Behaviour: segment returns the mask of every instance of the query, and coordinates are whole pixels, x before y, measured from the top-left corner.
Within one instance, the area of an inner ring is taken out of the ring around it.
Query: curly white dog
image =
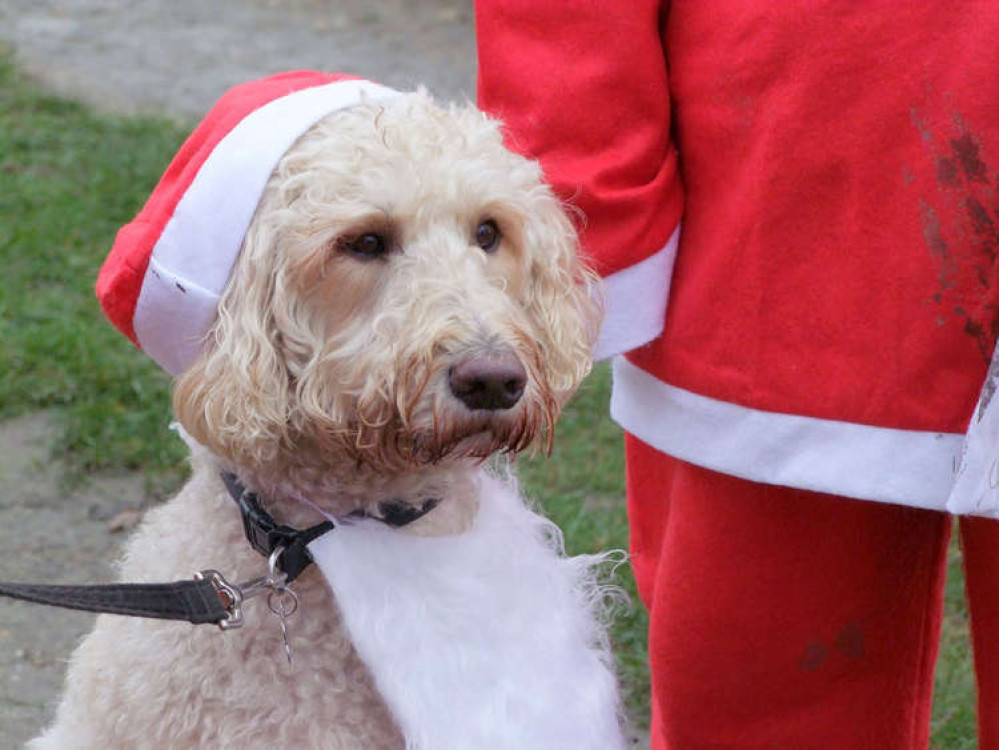
[[[193,478],[175,499],[149,513],[128,548],[119,573],[125,581],[170,581],[213,567],[233,581],[260,576],[267,563],[245,540],[239,513],[219,476],[228,470],[256,492],[277,521],[303,529],[331,517],[336,528],[309,545],[316,562],[292,584],[301,606],[287,624],[293,664],[284,657],[279,623],[262,598],[245,602],[245,627],[235,631],[103,614],[73,657],[56,722],[31,748],[283,748],[469,750],[483,748],[610,749],[623,747],[615,680],[598,611],[602,593],[592,574],[595,559],[560,556],[557,530],[526,508],[509,479],[492,477],[482,468],[486,456],[550,445],[560,408],[588,371],[598,316],[589,272],[577,260],[575,233],[535,164],[504,149],[498,124],[472,108],[440,108],[423,92],[399,95],[370,84],[298,72],[246,85],[223,100],[189,140],[138,219],[121,232],[98,287],[114,322],[177,377],[173,406],[192,451]],[[419,518],[397,528],[378,519],[400,508]]]

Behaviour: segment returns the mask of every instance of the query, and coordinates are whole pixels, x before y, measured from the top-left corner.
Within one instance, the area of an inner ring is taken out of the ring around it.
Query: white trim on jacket
[[[954,473],[964,440],[963,434],[902,430],[758,410],[710,398],[665,383],[619,356],[613,362],[614,383],[610,414],[623,428],[656,449],[687,462],[752,481],[935,510],[944,510],[954,479]]]

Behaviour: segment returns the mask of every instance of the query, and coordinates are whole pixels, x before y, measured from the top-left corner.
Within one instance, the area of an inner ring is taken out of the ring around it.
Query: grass
[[[976,698],[969,631],[969,624],[957,524],[955,523],[948,553],[944,619],[940,648],[936,669],[933,714],[931,724],[932,734],[931,745],[934,750],[975,750],[978,746],[975,719],[975,702]]]
[[[59,415],[62,429],[54,447],[75,476],[101,471],[141,470],[161,484],[174,485],[184,473],[182,447],[167,429],[169,379],[105,322],[91,291],[98,270],[119,226],[133,217],[184,136],[184,130],[167,121],[101,116],[82,106],[46,94],[20,76],[0,50],[0,381],[0,419],[44,408]],[[610,374],[599,367],[567,410],[561,425],[553,458],[521,460],[518,470],[529,495],[544,499],[547,510],[564,530],[568,551],[575,553],[627,547],[621,433],[606,417]],[[976,747],[973,708],[974,693],[959,554],[953,546],[933,721],[933,743],[936,750],[959,750]],[[635,607],[617,618],[613,634],[630,714],[639,718],[648,716],[648,682],[644,636],[646,621],[626,566],[619,571],[622,585],[631,593]]]
[[[7,59],[0,54],[0,266],[4,277],[0,289],[0,419],[37,409],[56,408],[65,428],[56,448],[77,471],[133,469],[173,473],[182,456],[176,440],[150,441],[148,436],[163,434],[169,418],[165,407],[169,384],[166,376],[136,351],[105,320],[92,293],[97,271],[112,242],[118,226],[133,217],[183,136],[181,129],[162,121],[101,117],[78,104],[46,95],[20,78]]]

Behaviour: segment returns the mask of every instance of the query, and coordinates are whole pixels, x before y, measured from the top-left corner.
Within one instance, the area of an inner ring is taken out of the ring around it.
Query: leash
[[[225,631],[243,626],[242,605],[246,600],[267,593],[269,610],[280,618],[283,635],[285,631],[285,620],[297,610],[298,598],[289,586],[313,561],[306,545],[336,526],[329,520],[302,530],[279,524],[264,509],[257,494],[244,487],[233,473],[225,472],[220,477],[240,511],[245,535],[252,548],[268,559],[268,574],[242,583],[230,583],[218,570],[208,569],[195,573],[193,580],[146,584],[56,585],[8,582],[0,582],[0,596],[46,605],[93,612],[182,621],[198,624],[213,623]],[[379,503],[378,513],[358,511],[349,516],[373,518],[394,527],[404,526],[429,513],[440,501],[431,497],[417,507],[397,500]]]
[[[74,585],[49,585],[7,582],[0,582],[0,595],[34,603],[86,611],[175,620],[183,620],[196,624],[225,622],[231,615],[219,595],[219,590],[211,578],[203,577],[203,579],[159,584],[118,584],[82,586]]]

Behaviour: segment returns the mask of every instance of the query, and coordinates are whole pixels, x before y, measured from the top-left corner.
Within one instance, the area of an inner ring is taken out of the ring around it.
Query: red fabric
[[[628,436],[629,507],[636,578],[651,615],[650,651],[655,701],[652,750],[788,748],[898,750],[927,747],[935,660],[937,655],[950,518],[942,513],[856,501],[748,482],[679,462]],[[999,565],[976,570],[987,577],[993,590],[999,582]],[[996,630],[977,629],[981,636],[997,643]],[[999,525],[987,521],[994,549]]]
[[[967,517],[960,520],[961,542],[965,566],[966,584],[971,620],[975,667],[978,687],[979,750],[996,750],[999,746],[999,522],[989,519]]]
[[[914,430],[963,432],[974,406],[999,325],[999,294],[993,265],[999,253],[999,207],[994,200],[999,169],[999,55],[999,3],[971,0],[959,9],[935,3],[828,4],[805,0],[747,3],[736,0],[660,4],[492,0],[479,3],[480,102],[509,123],[511,144],[539,157],[557,188],[586,212],[584,244],[603,272],[616,270],[658,249],[681,204],[671,142],[678,150],[684,190],[680,247],[663,337],[630,357],[634,363],[673,386],[762,410]]]
[[[999,328],[999,287],[995,282],[999,243],[999,56],[999,3],[970,0],[959,9],[932,3],[817,3],[812,0],[601,3],[483,0],[477,4],[480,105],[508,122],[510,145],[539,159],[559,193],[584,209],[583,244],[604,275],[629,267],[660,249],[682,212],[683,222],[664,335],[629,358],[662,381],[692,392],[762,410],[903,429],[963,433],[974,407]],[[747,482],[682,463],[628,438],[628,481],[634,570],[651,618],[655,750],[715,748],[926,748],[950,519],[942,514]],[[999,693],[999,526],[989,521],[964,521],[964,538],[982,711],[981,748],[999,749],[994,711]]]
[[[683,208],[676,151],[669,138],[671,124],[667,73],[658,30],[658,2],[643,0],[620,5],[627,12],[607,13],[607,3],[585,0],[564,3],[512,0],[476,3],[479,67],[478,105],[506,122],[509,146],[541,161],[555,190],[585,212],[586,248],[600,273],[609,274],[636,263],[662,248],[675,230]]]
[[[271,101],[299,90],[344,80],[355,80],[354,76],[336,75],[311,71],[291,71],[235,86],[224,94],[184,143],[135,219],[119,231],[112,249],[101,270],[96,285],[97,295],[106,315],[116,327],[138,346],[132,319],[152,250],[174,210],[207,158],[222,139],[250,113]]]

